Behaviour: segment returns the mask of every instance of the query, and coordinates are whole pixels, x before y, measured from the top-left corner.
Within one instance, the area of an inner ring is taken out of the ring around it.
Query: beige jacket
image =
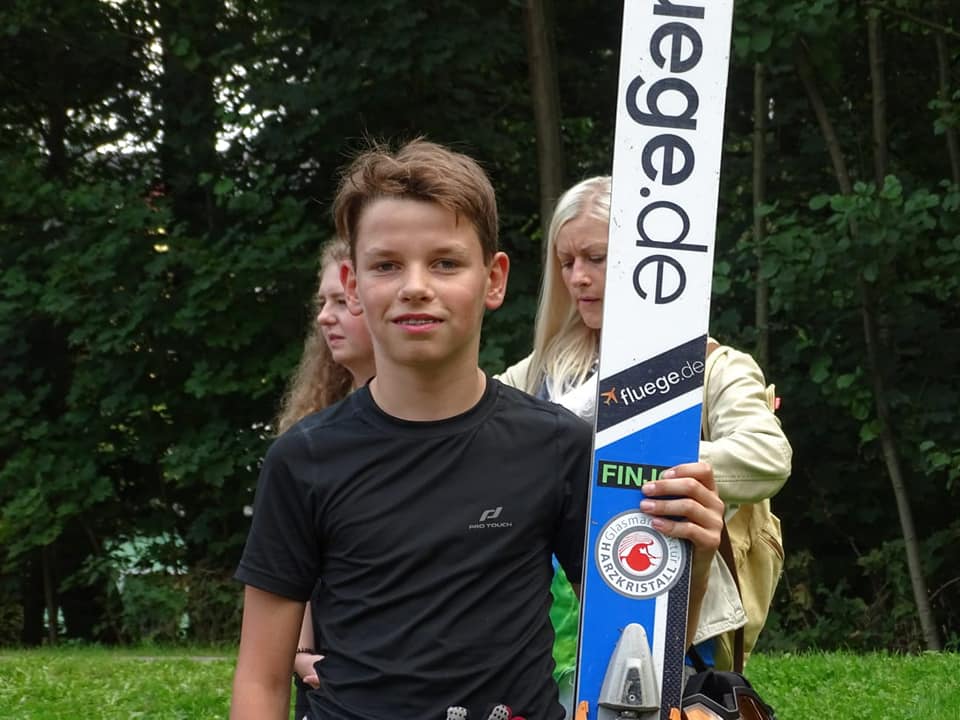
[[[750,355],[722,345],[707,357],[705,372],[702,437],[699,450],[700,459],[712,465],[719,493],[727,505],[726,519],[730,522],[741,504],[764,502],[779,491],[790,475],[792,450],[781,428],[779,419],[769,409],[764,378],[760,368]],[[694,639],[697,643],[745,625],[747,618],[732,578],[718,555],[714,560]],[[554,400],[590,422],[594,421],[598,379],[595,374],[589,381]],[[524,386],[531,359],[529,355],[499,375],[501,382],[516,387]]]

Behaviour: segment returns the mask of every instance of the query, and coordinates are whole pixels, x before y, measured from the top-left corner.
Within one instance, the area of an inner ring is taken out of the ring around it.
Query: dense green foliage
[[[328,209],[338,168],[365,137],[408,138],[420,133],[470,152],[488,167],[500,195],[502,244],[514,260],[507,304],[488,319],[482,354],[483,366],[496,371],[528,351],[541,260],[534,143],[520,4],[480,0],[334,2],[259,0],[239,3],[73,0],[55,5],[11,0],[0,11],[0,172],[0,377],[0,642],[41,642],[47,607],[61,636],[112,641],[181,637],[207,641],[235,638],[238,591],[229,581],[249,520],[245,517],[283,383],[295,364],[306,325],[318,245],[332,232]],[[769,375],[784,399],[781,417],[795,448],[794,477],[774,503],[783,520],[789,560],[766,641],[772,647],[921,647],[894,500],[878,440],[879,426],[864,341],[858,278],[873,292],[896,444],[902,459],[938,627],[954,648],[960,638],[960,589],[948,549],[959,540],[960,445],[954,419],[958,403],[960,220],[947,140],[960,119],[960,99],[949,91],[957,75],[958,36],[929,3],[901,0],[881,4],[886,54],[888,158],[880,188],[873,180],[872,94],[866,44],[866,3],[743,0],[737,4],[730,77],[712,328],[715,336],[749,350],[759,338],[753,308],[758,276],[770,284]],[[567,181],[610,169],[620,19],[618,4],[575,0],[555,7]],[[765,238],[755,243],[751,195],[754,64],[767,68]],[[855,187],[841,193],[823,136],[796,71],[798,47],[809,59]],[[946,94],[937,75],[936,27],[946,47]],[[128,558],[131,541],[168,537]],[[171,569],[154,584],[142,571]]]

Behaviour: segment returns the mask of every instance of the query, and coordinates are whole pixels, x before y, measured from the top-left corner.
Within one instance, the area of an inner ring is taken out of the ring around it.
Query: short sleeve
[[[257,486],[251,527],[239,565],[234,577],[242,583],[295,600],[307,601],[320,573],[320,544],[318,536],[315,498],[304,472],[309,465],[306,445],[294,430],[275,441],[267,453]]]
[[[583,554],[586,530],[587,498],[590,476],[592,449],[592,430],[590,424],[564,412],[558,419],[557,456],[557,468],[560,479],[561,502],[553,543],[553,551],[571,583],[577,584],[581,582],[583,566]]]

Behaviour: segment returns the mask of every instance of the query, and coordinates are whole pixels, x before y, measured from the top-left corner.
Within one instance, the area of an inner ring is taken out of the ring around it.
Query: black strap
[[[721,538],[718,550],[730,572],[738,591],[738,596],[742,597],[732,546],[725,521],[721,533]],[[742,625],[734,632],[733,665],[734,672],[742,673],[744,664],[744,629]]]
[[[720,544],[718,550],[731,574],[738,592],[738,596],[742,597],[733,550],[726,523],[724,522],[721,533]],[[735,631],[734,637],[733,660],[733,668],[737,673],[742,673],[744,664],[744,630],[742,626]],[[698,671],[706,670],[706,665],[691,644],[688,655]],[[719,348],[720,344],[712,340],[708,340],[706,350],[706,357]],[[701,428],[701,436],[703,439],[703,428]]]
[[[721,533],[721,537],[718,552],[730,571],[739,596],[740,592],[739,579],[737,574],[733,551],[726,523],[724,522]],[[744,628],[741,626],[734,631],[733,670],[739,673],[743,673],[744,661]],[[706,670],[707,666],[693,644],[692,644],[688,649],[687,654],[695,668],[700,672]]]

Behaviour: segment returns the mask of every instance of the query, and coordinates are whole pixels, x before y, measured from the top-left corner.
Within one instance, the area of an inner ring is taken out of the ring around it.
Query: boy
[[[477,367],[482,316],[503,302],[509,268],[507,256],[497,250],[497,210],[492,185],[474,160],[419,139],[392,153],[377,147],[358,157],[344,175],[333,206],[338,234],[350,242],[353,264],[341,270],[350,310],[364,313],[373,341],[377,377],[338,405],[304,419],[276,441],[267,454],[259,483],[251,532],[236,577],[247,585],[231,718],[286,719],[291,662],[305,602],[318,577],[324,586],[314,610],[322,631],[316,642],[326,659],[317,664],[321,685],[310,697],[315,716],[331,720],[442,720],[448,707],[461,705],[479,720],[492,704],[503,703],[530,720],[560,720],[563,716],[552,677],[552,631],[548,616],[553,553],[571,578],[580,578],[591,449],[591,428],[561,408],[504,387]],[[686,500],[644,501],[654,514],[685,516],[691,523],[661,519],[666,532],[692,539],[702,551],[694,564],[708,563],[718,540],[721,511],[709,468],[698,464],[677,469],[685,475],[656,484]]]

